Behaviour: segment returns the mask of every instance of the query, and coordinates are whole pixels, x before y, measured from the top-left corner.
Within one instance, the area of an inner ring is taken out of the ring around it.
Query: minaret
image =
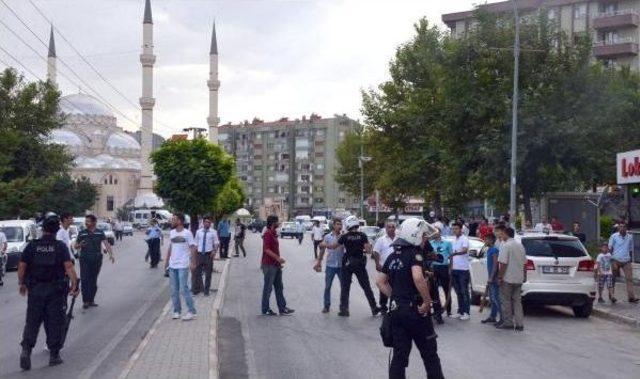
[[[143,38],[142,53],[140,56],[140,61],[142,65],[142,95],[139,100],[141,108],[141,163],[141,173],[140,182],[137,195],[134,203],[135,207],[158,207],[162,206],[162,201],[153,192],[153,171],[151,163],[149,159],[152,148],[153,124],[153,108],[155,104],[155,99],[153,96],[153,68],[156,58],[153,52],[153,24],[150,0],[145,0],[144,16],[143,21]]]
[[[220,82],[218,79],[218,54],[216,32],[215,23],[214,21],[210,50],[210,70],[209,79],[207,83],[209,90],[209,117],[206,119],[209,127],[209,141],[218,144],[218,130],[217,128],[219,123],[218,112],[218,90],[220,86]]]
[[[53,26],[51,26],[49,44],[48,48],[47,69],[47,78],[52,84],[57,85],[57,81],[56,58],[57,60],[55,46]]]

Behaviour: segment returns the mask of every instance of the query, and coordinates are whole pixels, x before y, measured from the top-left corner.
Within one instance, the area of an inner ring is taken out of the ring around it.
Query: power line
[[[58,34],[72,49],[97,75],[101,79],[119,95],[126,101],[135,108],[140,109],[140,105],[131,100],[116,87],[88,60],[80,52],[61,32],[57,27],[53,26],[53,23],[32,0],[29,0],[29,2],[33,7],[48,23],[52,25],[53,29],[57,31]],[[164,126],[170,130],[171,128],[163,123],[156,119],[155,122]]]
[[[1,46],[0,45],[0,50],[1,50],[8,56],[12,59],[29,73],[37,79],[42,81],[42,79],[36,74],[23,64],[16,58],[14,56]],[[9,67],[13,67],[10,65],[6,64],[6,62],[2,62]]]
[[[103,97],[92,86],[87,83],[63,60],[59,59],[62,64],[87,88],[91,90],[95,96],[99,98],[102,101],[110,108],[121,115],[125,119],[133,124],[137,126],[138,122],[134,121]],[[47,43],[42,40],[11,7],[10,8],[4,0],[0,0],[4,5],[18,20],[31,34],[35,36],[38,41],[46,48],[48,48]],[[26,42],[14,31],[5,24],[1,23],[15,35],[26,45],[38,54],[37,50],[36,50],[30,45]],[[71,83],[77,86],[77,83]],[[68,77],[65,78],[69,79]]]

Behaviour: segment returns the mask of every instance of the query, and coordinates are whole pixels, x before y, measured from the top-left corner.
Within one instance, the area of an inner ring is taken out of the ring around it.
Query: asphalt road
[[[16,271],[8,273],[4,287],[0,287],[0,378],[115,378],[152,324],[169,298],[168,283],[161,269],[151,270],[144,260],[146,245],[141,234],[136,233],[133,237],[126,237],[115,245],[116,261],[113,265],[105,258],[98,281],[97,308],[82,310],[80,297],[74,309],[76,316],[72,321],[67,341],[61,354],[65,363],[56,367],[48,367],[48,353],[44,351],[45,337],[43,327],[32,355],[32,371],[22,373],[19,364],[20,343],[23,329],[26,309],[26,299],[18,295]]]
[[[295,316],[260,316],[260,302],[263,276],[259,269],[261,241],[257,234],[250,234],[245,244],[249,255],[246,259],[234,258],[231,267],[220,328],[221,378],[264,378],[268,379],[305,378],[386,378],[389,350],[382,346],[378,332],[380,317],[372,317],[363,294],[355,280],[351,292],[351,318],[341,318],[336,315],[339,292],[338,282],[334,281],[331,314],[321,314],[325,274],[313,272],[312,246],[308,234],[300,247],[296,240],[280,239],[282,255],[287,261],[283,274],[285,293],[288,305],[296,310]],[[484,314],[478,314],[477,307],[473,307],[470,321],[446,320],[445,325],[437,326],[439,352],[445,376],[449,378],[599,378],[640,378],[640,329],[595,318],[585,320],[573,318],[568,310],[553,308],[536,309],[527,313],[524,332],[501,331],[479,323]],[[419,353],[413,348],[407,373],[409,378],[426,377]],[[368,263],[373,280],[373,263]],[[272,309],[276,309],[272,294]]]

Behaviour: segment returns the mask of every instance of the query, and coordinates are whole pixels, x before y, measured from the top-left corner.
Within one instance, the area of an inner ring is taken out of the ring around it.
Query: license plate
[[[569,266],[542,266],[542,273],[547,274],[569,274],[570,268]]]

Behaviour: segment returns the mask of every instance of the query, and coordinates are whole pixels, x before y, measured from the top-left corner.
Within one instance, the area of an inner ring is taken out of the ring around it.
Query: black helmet
[[[48,211],[42,225],[44,231],[50,233],[54,234],[57,233],[60,227],[60,220],[57,214]]]

